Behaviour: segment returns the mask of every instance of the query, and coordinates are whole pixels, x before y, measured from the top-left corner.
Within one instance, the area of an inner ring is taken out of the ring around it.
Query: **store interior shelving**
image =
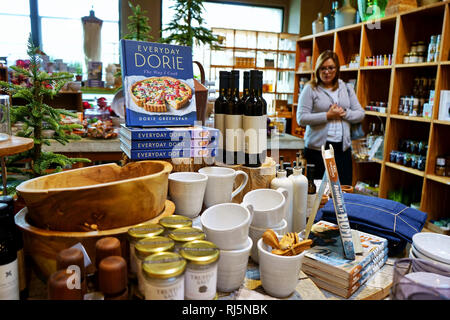
[[[224,70],[229,71],[233,70],[246,71],[253,69],[263,70],[263,95],[268,103],[269,114],[275,113],[275,99],[287,100],[288,104],[292,104],[293,100],[295,76],[296,42],[298,35],[286,33],[278,33],[216,28],[212,28],[212,32],[216,35],[220,37],[221,43],[218,48],[209,50],[209,57],[205,58],[204,68],[209,80],[215,84],[210,87],[218,91],[218,86],[219,72]],[[241,80],[240,86],[242,91],[243,85]]]
[[[297,102],[300,92],[300,78],[311,78],[317,57],[325,50],[332,49],[337,53],[341,65],[347,65],[355,54],[359,54],[359,66],[341,69],[340,76],[345,81],[356,78],[356,93],[363,108],[373,101],[385,101],[387,106],[386,113],[367,110],[363,125],[366,133],[370,131],[369,123],[383,123],[385,131],[382,160],[354,162],[353,168],[353,185],[358,181],[369,181],[379,186],[379,196],[385,198],[400,190],[410,194],[411,202],[420,202],[420,209],[428,214],[428,220],[436,220],[450,217],[450,202],[445,200],[450,197],[450,177],[435,175],[436,157],[450,154],[450,145],[447,140],[450,135],[450,121],[439,120],[440,90],[450,90],[450,0],[439,2],[377,20],[364,22],[299,38],[297,42],[297,53],[294,92],[294,101]],[[435,98],[431,119],[420,117],[413,117],[399,114],[398,109],[401,96],[413,94],[414,78],[434,78],[431,90],[435,90]],[[399,143],[405,139],[428,142],[425,171],[423,171],[389,161],[391,151],[398,150]],[[441,35],[441,43],[437,61],[403,64],[403,56],[410,51],[412,42],[425,40],[427,47],[432,35]],[[365,65],[365,57],[392,54],[392,65],[372,66]],[[299,70],[304,49],[310,50],[312,58],[312,70]],[[295,136],[298,125],[294,119],[291,133]],[[297,104],[295,102],[291,117],[295,119]]]

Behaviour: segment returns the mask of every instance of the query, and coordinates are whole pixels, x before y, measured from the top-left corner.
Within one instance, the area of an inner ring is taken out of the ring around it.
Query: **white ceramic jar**
[[[293,222],[293,181],[287,177],[287,172],[284,170],[278,170],[276,174],[276,178],[272,179],[270,186],[271,189],[275,189],[282,188],[286,189],[288,194],[287,199],[287,203],[285,206],[285,219],[287,222],[287,232],[292,232]]]
[[[292,231],[296,232],[300,232],[305,229],[306,225],[306,219],[308,187],[308,181],[306,177],[302,173],[302,167],[294,167],[293,174],[288,177],[293,183],[293,214]]]

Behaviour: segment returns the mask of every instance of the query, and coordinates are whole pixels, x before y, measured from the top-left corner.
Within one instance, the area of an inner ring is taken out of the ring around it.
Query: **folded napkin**
[[[343,196],[351,228],[386,238],[388,241],[389,255],[396,254],[405,248],[407,242],[412,243],[412,236],[422,230],[427,218],[427,214],[414,208],[408,207],[401,203],[386,199],[357,194],[348,193],[344,193]],[[332,199],[330,199],[323,208],[319,210],[316,216],[315,222],[322,220],[337,223],[336,216]]]

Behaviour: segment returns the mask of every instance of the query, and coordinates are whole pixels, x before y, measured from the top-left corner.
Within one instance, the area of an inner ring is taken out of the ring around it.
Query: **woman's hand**
[[[334,104],[330,106],[330,108],[327,113],[327,120],[340,120],[345,116],[346,112],[343,108],[340,107],[336,104]]]

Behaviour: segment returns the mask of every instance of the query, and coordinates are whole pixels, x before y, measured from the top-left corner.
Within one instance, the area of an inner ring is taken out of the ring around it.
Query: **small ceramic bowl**
[[[243,204],[249,204],[253,206],[254,212],[253,218],[251,224],[252,226],[262,228],[269,228],[272,226],[279,225],[285,216],[285,208],[288,195],[288,191],[282,187],[277,189],[258,189],[248,192],[243,198]]]

